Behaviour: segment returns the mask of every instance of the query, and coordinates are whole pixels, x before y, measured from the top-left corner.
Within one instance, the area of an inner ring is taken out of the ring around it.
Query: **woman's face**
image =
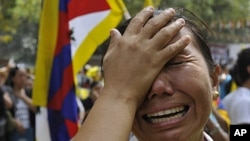
[[[18,70],[17,70],[16,74],[13,78],[13,81],[15,86],[20,88],[24,88],[26,86],[27,78],[27,74],[25,70],[21,69],[20,69]]]
[[[165,140],[170,141],[187,141],[202,140],[202,132],[208,118],[211,110],[213,87],[216,87],[218,80],[218,69],[216,69],[212,78],[209,74],[209,71],[207,65],[198,48],[198,45],[192,40],[190,44],[179,54],[170,61],[166,65],[154,81],[150,90],[145,100],[139,108],[137,112],[133,127],[133,131],[139,140],[144,141],[161,141]],[[173,41],[184,35],[188,34],[193,37],[189,31],[183,28],[180,33]]]

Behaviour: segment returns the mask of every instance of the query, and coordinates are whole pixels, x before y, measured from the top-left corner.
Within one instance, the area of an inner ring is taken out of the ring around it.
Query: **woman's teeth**
[[[155,124],[158,123],[165,122],[177,119],[181,117],[183,117],[181,116],[185,113],[180,113],[178,114],[177,114],[173,116],[160,118],[156,118],[150,119],[150,122]]]
[[[174,120],[180,118],[186,113],[187,110],[188,109],[184,107],[186,106],[180,106],[178,107],[177,107],[170,109],[157,112],[145,115],[145,119],[151,123],[158,123]]]

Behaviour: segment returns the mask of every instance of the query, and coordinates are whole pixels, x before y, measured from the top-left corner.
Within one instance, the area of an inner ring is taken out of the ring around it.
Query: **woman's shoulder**
[[[205,140],[208,141],[215,141],[205,132],[203,132]],[[128,140],[131,141],[138,141],[138,140],[134,135]]]

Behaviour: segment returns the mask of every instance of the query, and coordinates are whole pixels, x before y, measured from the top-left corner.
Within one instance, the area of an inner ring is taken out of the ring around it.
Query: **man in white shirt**
[[[222,101],[223,104],[229,115],[231,122],[232,125],[246,124],[250,124],[250,74],[250,48],[246,48],[241,51],[238,55],[238,57],[237,61],[233,70],[233,77],[239,87],[234,91],[228,94]]]

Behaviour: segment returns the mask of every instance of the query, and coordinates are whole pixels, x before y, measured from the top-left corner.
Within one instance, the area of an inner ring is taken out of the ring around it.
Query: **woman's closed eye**
[[[170,67],[179,66],[185,63],[185,61],[177,60],[175,61],[171,61],[166,64],[165,67]]]
[[[193,60],[192,57],[193,59],[193,57],[187,54],[183,54],[185,53],[181,54],[177,56],[168,62],[166,63],[165,68],[168,67],[178,67],[183,65]]]
[[[166,65],[172,66],[175,66],[180,65],[184,63],[184,61],[177,61],[175,62],[171,62]]]

